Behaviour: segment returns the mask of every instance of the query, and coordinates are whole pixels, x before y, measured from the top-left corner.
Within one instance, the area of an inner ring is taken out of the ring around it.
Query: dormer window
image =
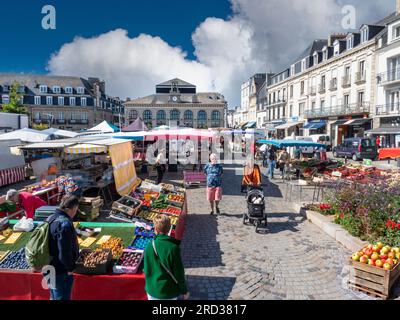
[[[325,46],[322,52],[323,54],[323,61],[329,60],[328,59],[328,51],[326,47]]]
[[[354,42],[354,37],[352,36],[350,37],[348,37],[347,40],[347,47],[346,45],[347,50],[349,50],[353,48]]]
[[[363,43],[369,40],[369,31],[368,26],[364,26],[366,27],[362,28],[361,33],[361,43]]]
[[[308,60],[304,59],[302,61],[302,71],[305,71],[307,68],[307,61]]]
[[[393,39],[397,39],[400,38],[400,26],[397,26],[393,28]]]
[[[78,87],[77,89],[77,93],[80,94],[84,94],[85,90],[83,87]]]
[[[319,64],[318,63],[318,55],[316,51],[313,56],[314,64],[315,65]]]
[[[291,68],[291,75],[294,75],[295,73],[295,65],[292,65]]]
[[[39,88],[40,93],[47,93],[48,90],[46,85],[40,85]]]
[[[72,94],[73,92],[73,91],[72,87],[65,87],[65,92],[68,94]]]
[[[61,87],[59,86],[53,86],[53,93],[57,94],[61,93]]]

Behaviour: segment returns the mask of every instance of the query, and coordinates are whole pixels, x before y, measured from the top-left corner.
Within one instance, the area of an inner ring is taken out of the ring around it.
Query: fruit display
[[[385,246],[382,242],[379,242],[375,244],[370,244],[366,246],[361,250],[357,252],[352,255],[352,260],[375,267],[380,268],[387,270],[391,270],[395,268],[399,265],[400,261],[400,248],[396,247]]]
[[[183,211],[179,208],[172,206],[168,206],[162,213],[173,215],[179,216],[182,212]]]
[[[78,260],[79,263],[83,263],[84,266],[88,268],[93,268],[97,266],[95,265],[106,263],[109,255],[109,251],[83,251]]]
[[[101,243],[101,248],[104,249],[110,249],[112,253],[113,258],[116,259],[121,255],[124,249],[123,240],[120,238],[111,237],[111,238],[102,244]]]
[[[143,258],[143,251],[141,250],[134,250],[126,249],[122,254],[113,269],[114,273],[128,273],[133,274],[137,273],[138,270],[140,265]]]
[[[152,222],[159,213],[157,212],[153,212],[142,210],[137,216],[145,220]]]
[[[144,250],[149,243],[153,240],[153,238],[141,236],[136,236],[131,245],[129,248],[134,249]]]
[[[27,262],[25,256],[25,248],[23,248],[18,251],[13,251],[8,254],[1,262],[0,265],[0,269],[11,269],[23,270],[27,270],[31,269]]]
[[[162,183],[160,184],[161,186],[163,191],[169,192],[173,192],[175,189],[175,188],[172,184],[168,184]]]
[[[183,203],[184,201],[184,197],[183,197],[179,195],[170,194],[167,196],[167,200],[174,203]]]

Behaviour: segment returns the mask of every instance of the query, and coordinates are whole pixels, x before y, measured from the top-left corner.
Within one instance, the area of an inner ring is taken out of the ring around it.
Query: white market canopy
[[[68,138],[72,138],[77,136],[78,134],[78,133],[70,131],[53,128],[48,128],[50,129],[43,130],[42,132],[50,134],[52,134],[55,136],[63,137]]]
[[[102,122],[96,126],[84,132],[106,133],[113,133],[119,130],[119,129],[106,121],[104,121]]]
[[[13,140],[17,139],[23,141],[21,142],[32,143],[41,142],[49,140],[51,140],[52,136],[52,134],[41,131],[36,130],[27,128],[22,129],[2,134],[0,134],[0,140]]]

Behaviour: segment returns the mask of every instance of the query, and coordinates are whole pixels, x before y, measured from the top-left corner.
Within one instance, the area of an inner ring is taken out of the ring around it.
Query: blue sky
[[[1,9],[0,30],[2,30],[2,48],[0,52],[0,72],[31,72],[44,73],[50,55],[59,49],[64,43],[71,42],[75,36],[92,37],[119,28],[126,29],[129,33],[129,37],[133,38],[142,33],[160,37],[173,47],[178,46],[188,53],[188,59],[194,59],[191,35],[198,25],[208,17],[218,17],[224,19],[230,15],[231,11],[229,0],[174,0],[170,1],[156,0],[149,1],[127,0],[100,1],[90,0],[63,0],[53,1],[21,0],[17,2],[9,1],[2,1]],[[57,12],[57,30],[42,30],[41,25],[42,16],[41,11],[43,6],[48,4],[55,5]]]

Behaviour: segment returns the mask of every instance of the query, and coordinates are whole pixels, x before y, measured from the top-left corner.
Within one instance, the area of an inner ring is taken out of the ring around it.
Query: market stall
[[[143,251],[146,246],[154,237],[154,231],[152,221],[155,214],[164,213],[170,217],[172,225],[170,235],[182,241],[187,215],[187,204],[185,190],[173,185],[165,184],[157,186],[149,181],[144,181],[139,183],[129,196],[124,196],[113,204],[110,214],[122,216],[130,223],[110,223],[78,222],[74,224],[79,236],[80,254],[74,274],[73,300],[145,300],[147,296],[144,290],[145,281],[142,266]],[[30,271],[23,254],[25,245],[30,236],[29,232],[16,232],[11,229],[18,221],[10,221],[10,226],[3,226],[4,231],[0,231],[0,287],[5,289],[0,291],[0,300],[49,300],[49,291],[42,288],[42,275]],[[92,267],[89,261],[94,254],[106,253],[103,262]],[[35,222],[36,227],[42,222]]]
[[[396,159],[400,158],[400,148],[385,148],[383,149],[379,149],[378,152],[378,158],[379,160],[392,159]]]

